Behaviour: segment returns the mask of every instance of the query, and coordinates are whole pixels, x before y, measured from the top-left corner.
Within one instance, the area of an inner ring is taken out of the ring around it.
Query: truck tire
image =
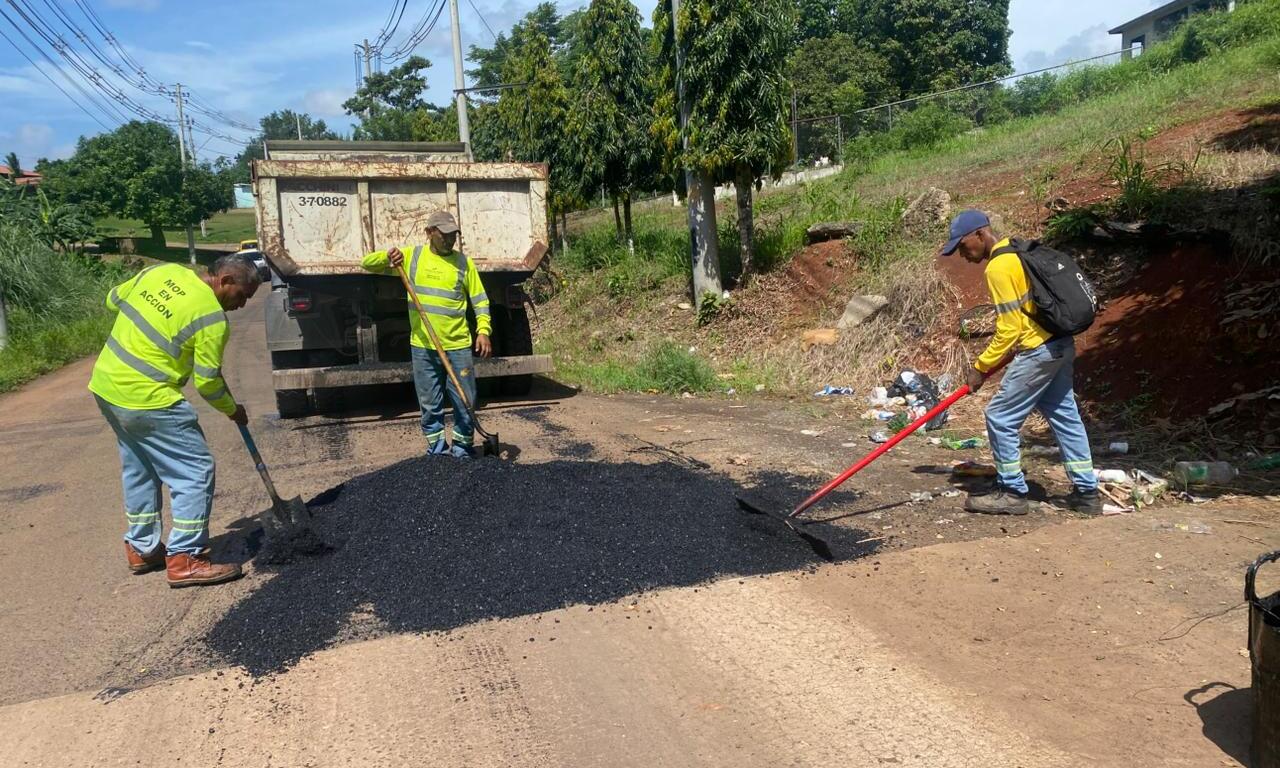
[[[292,390],[275,390],[275,396],[279,418],[284,419],[298,418],[309,415],[311,411],[307,390],[303,389],[296,389]]]
[[[505,322],[498,324],[502,336],[500,348],[502,356],[524,356],[533,354],[533,344],[528,314],[524,307],[504,307]],[[501,377],[498,389],[503,396],[528,396],[532,388],[532,373],[512,376]]]

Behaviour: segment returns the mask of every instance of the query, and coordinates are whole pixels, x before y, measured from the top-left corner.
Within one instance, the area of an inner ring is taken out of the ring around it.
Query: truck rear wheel
[[[307,391],[303,388],[293,390],[275,390],[275,396],[279,417],[284,419],[297,418],[309,415],[311,409]]]
[[[533,345],[528,314],[524,307],[515,308],[509,307],[493,307],[504,316],[496,324],[496,329],[501,335],[497,352],[503,356],[525,356],[533,354]],[[499,392],[505,396],[527,396],[531,390],[533,376],[529,374],[502,377],[499,381]]]

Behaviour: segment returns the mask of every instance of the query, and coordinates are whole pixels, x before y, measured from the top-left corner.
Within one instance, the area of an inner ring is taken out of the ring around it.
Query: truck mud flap
[[[273,371],[273,389],[278,390],[299,390],[403,383],[412,381],[412,368],[409,362],[386,363],[283,369]],[[476,358],[475,365],[477,378],[489,378],[551,373],[555,369],[550,355],[529,355],[512,357]]]

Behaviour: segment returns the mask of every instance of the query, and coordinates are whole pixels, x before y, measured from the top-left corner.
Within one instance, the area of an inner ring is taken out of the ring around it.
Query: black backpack
[[[1019,256],[1029,282],[1034,311],[1024,311],[1038,324],[1056,337],[1074,336],[1087,330],[1095,320],[1098,303],[1096,290],[1073,259],[1065,254],[1035,241],[1012,239],[1009,246],[995,251],[993,256],[1014,252]]]

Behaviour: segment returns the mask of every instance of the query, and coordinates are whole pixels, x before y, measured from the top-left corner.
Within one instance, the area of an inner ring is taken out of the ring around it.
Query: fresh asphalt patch
[[[741,487],[727,476],[675,462],[625,463],[560,459],[544,463],[519,464],[489,460],[462,462],[444,456],[410,459],[356,478],[308,502],[321,535],[335,549],[322,557],[297,557],[229,610],[211,629],[205,641],[218,662],[242,666],[255,676],[276,672],[325,647],[391,634],[451,630],[482,620],[535,614],[577,604],[604,604],[644,591],[699,584],[719,577],[755,575],[811,568],[820,564],[806,543],[762,519],[740,513],[734,500]],[[847,526],[813,525],[813,532],[829,541],[838,559],[850,559],[874,552],[875,543],[856,544],[866,534]],[[756,477],[753,484],[770,499],[797,500],[808,495],[813,480],[774,473]]]

